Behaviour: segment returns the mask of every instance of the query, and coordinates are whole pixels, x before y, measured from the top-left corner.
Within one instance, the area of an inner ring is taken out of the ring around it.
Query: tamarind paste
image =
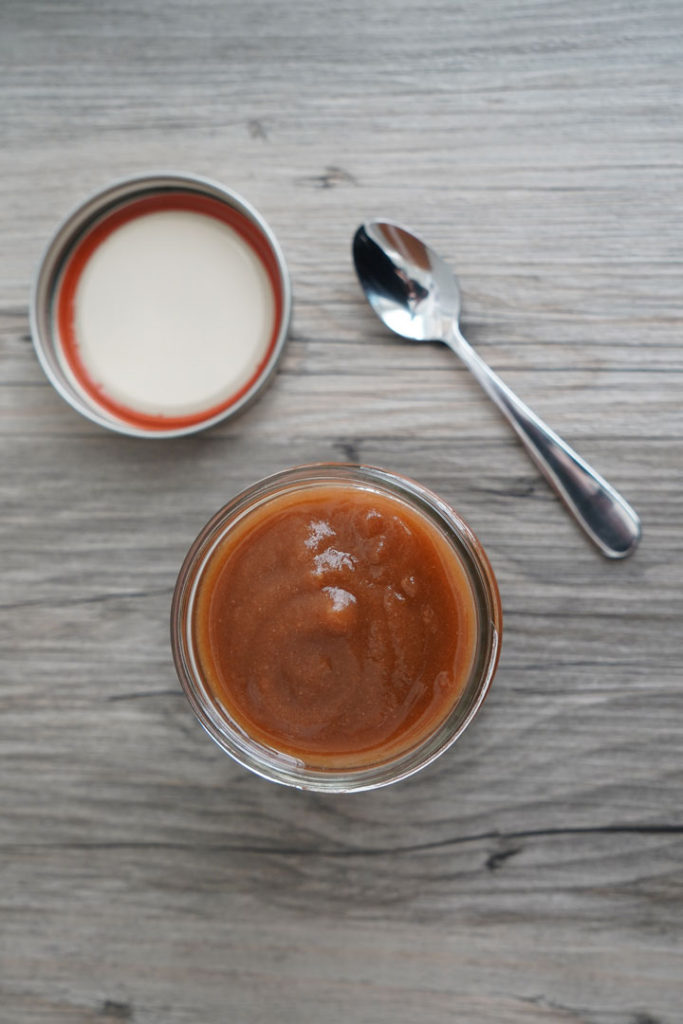
[[[278,496],[251,510],[228,531],[212,554],[199,583],[191,626],[202,673],[214,699],[240,728],[261,743],[316,767],[354,767],[371,764],[409,749],[424,740],[449,716],[469,680],[477,643],[477,614],[472,588],[455,549],[431,518],[399,497],[360,486],[327,484],[307,486]]]

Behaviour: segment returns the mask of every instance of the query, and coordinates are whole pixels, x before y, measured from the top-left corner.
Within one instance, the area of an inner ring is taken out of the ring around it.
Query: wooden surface
[[[0,3],[1,380],[0,1024],[301,1024],[439,1024],[450,1021],[498,1024],[674,1024],[683,1020],[683,686],[681,681],[683,264],[681,2],[408,2],[230,0],[123,2],[4,0]],[[235,492],[264,474],[301,461],[357,458],[416,476],[456,505],[485,543],[500,582],[507,624],[500,668],[485,711],[452,751],[417,778],[377,793],[333,798],[276,788],[234,766],[202,733],[176,683],[168,645],[168,607],[179,562],[204,521]],[[247,196],[275,228],[291,267],[296,310],[286,355],[272,387],[245,416],[205,434],[176,442],[141,442],[107,434],[75,414],[47,385],[30,345],[28,290],[41,250],[59,219],[87,194],[123,174],[162,167],[208,174]],[[415,228],[457,267],[464,292],[464,331],[494,368],[638,508],[645,524],[642,545],[632,561],[610,565],[585,543],[473,381],[445,349],[406,345],[389,337],[361,299],[348,254],[354,227],[372,214],[397,219]]]

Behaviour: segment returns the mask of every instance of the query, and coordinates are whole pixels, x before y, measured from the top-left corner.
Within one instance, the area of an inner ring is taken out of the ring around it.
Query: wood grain
[[[0,248],[1,650],[0,717],[0,1023],[7,1024],[299,1023],[674,1024],[682,1019],[683,821],[681,790],[683,699],[681,690],[683,267],[681,7],[679,0],[608,4],[494,0],[481,4],[203,0],[193,3],[4,0],[0,7],[0,198],[4,241]],[[362,460],[416,476],[456,505],[486,545],[502,588],[506,630],[499,674],[481,717],[451,752],[417,778],[380,792],[337,798],[291,791],[265,783],[232,764],[202,735],[175,680],[168,642],[169,601],[181,558],[200,527],[227,498],[260,476],[294,463],[331,459]],[[72,412],[46,383],[30,345],[27,293],[41,251],[58,220],[87,194],[121,175],[158,167],[195,171],[227,183],[259,207],[279,236],[292,272],[296,310],[285,357],[272,387],[248,413],[205,434],[174,442],[140,442],[106,434]],[[419,231],[457,267],[464,291],[464,331],[498,373],[638,507],[645,528],[634,559],[609,565],[581,537],[473,381],[446,350],[391,339],[364,304],[350,265],[350,240],[357,223],[374,214],[396,219]]]

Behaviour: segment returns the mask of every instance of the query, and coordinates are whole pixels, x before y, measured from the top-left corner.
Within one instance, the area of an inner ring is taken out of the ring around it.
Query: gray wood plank
[[[683,265],[681,5],[675,0],[645,4],[493,0],[481,5],[240,0],[133,4],[4,0],[0,7],[0,198],[4,243],[0,250],[0,612],[0,1024],[263,1022],[555,1024],[674,1024],[681,1020],[683,889],[681,622],[683,578],[682,384]],[[378,793],[333,797],[287,791],[250,776],[215,749],[197,726],[175,680],[168,642],[169,600],[182,557],[200,527],[223,502],[258,477],[298,462],[342,459],[382,465],[421,479],[462,511],[486,545],[500,583],[505,613],[504,655],[483,714],[451,752],[416,778]],[[74,414],[47,384],[31,350],[27,309],[30,284],[42,248],[59,219],[88,194],[119,175],[170,166],[212,176],[241,192],[263,212],[282,242],[293,277],[296,312],[286,353],[273,386],[249,412],[202,435],[174,442],[141,442],[109,435]],[[376,214],[400,220],[424,235],[458,270],[464,294],[463,329],[494,369],[638,507],[645,527],[641,549],[625,564],[607,564],[584,541],[473,382],[445,349],[405,344],[388,336],[364,304],[350,264],[350,238],[359,221]]]

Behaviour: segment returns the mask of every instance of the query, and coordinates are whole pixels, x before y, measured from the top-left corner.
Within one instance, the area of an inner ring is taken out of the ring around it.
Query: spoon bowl
[[[459,320],[461,299],[458,280],[444,260],[420,240],[402,227],[387,222],[373,221],[358,228],[353,239],[353,257],[357,273],[368,300],[377,315],[391,330],[405,338],[417,341],[445,341],[451,324]]]
[[[388,328],[408,340],[445,343],[459,356],[514,429],[532,460],[554,489],[575,520],[604,555],[613,559],[625,558],[635,550],[642,532],[639,517],[625,499],[509,389],[472,348],[460,332],[459,321],[461,302],[458,280],[448,265],[438,254],[405,228],[388,221],[374,220],[359,226],[353,238],[353,259],[360,283],[371,307]]]

